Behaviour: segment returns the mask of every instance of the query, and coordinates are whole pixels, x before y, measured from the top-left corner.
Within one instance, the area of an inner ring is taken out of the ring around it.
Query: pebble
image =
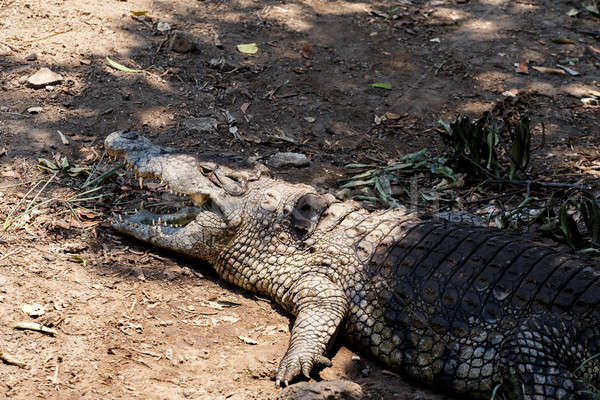
[[[306,155],[300,153],[284,152],[278,152],[269,157],[268,164],[272,167],[276,168],[289,167],[305,167],[310,165],[310,162],[306,156]]]
[[[42,112],[44,108],[37,106],[35,107],[31,107],[27,109],[27,112],[31,114],[37,114]]]
[[[40,88],[45,87],[49,85],[56,84],[62,82],[63,78],[61,75],[52,71],[48,68],[44,67],[37,72],[33,75],[28,78],[27,81],[32,87],[36,88]]]
[[[359,384],[346,380],[328,380],[319,382],[302,382],[294,384],[283,389],[277,397],[277,400],[358,400],[363,399],[364,395]]]
[[[185,120],[183,124],[188,130],[197,132],[198,133],[212,133],[216,132],[217,128],[217,121],[215,118],[207,117],[195,118],[197,117],[192,117]]]
[[[187,33],[179,30],[172,31],[169,41],[169,50],[180,53],[186,53],[192,51],[197,48],[197,44],[196,44],[191,36]]]
[[[36,61],[37,59],[37,54],[33,53],[26,56],[25,60],[28,61]]]
[[[160,32],[167,32],[171,30],[171,27],[169,23],[162,21],[157,23],[156,29]]]

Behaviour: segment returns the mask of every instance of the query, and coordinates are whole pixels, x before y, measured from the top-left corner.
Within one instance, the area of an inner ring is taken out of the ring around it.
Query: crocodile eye
[[[305,194],[296,203],[292,212],[292,224],[297,234],[302,238],[313,231],[319,219],[329,204],[329,202],[322,196],[314,194]]]

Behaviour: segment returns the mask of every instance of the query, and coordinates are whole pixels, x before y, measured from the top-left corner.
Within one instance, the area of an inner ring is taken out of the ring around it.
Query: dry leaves
[[[560,69],[552,68],[537,66],[532,66],[532,68],[539,72],[547,74],[560,75],[564,76],[566,73],[564,70]]]
[[[527,75],[529,74],[527,62],[528,61],[524,60],[516,67],[515,72],[520,74]]]

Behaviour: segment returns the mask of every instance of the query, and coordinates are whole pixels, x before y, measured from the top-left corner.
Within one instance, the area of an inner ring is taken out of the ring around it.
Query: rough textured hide
[[[521,235],[479,226],[435,220],[423,221],[417,215],[401,210],[368,212],[353,202],[339,202],[329,195],[322,195],[310,186],[285,183],[271,178],[258,164],[253,170],[232,170],[152,145],[148,140],[132,132],[114,132],[104,142],[109,155],[123,157],[140,175],[162,178],[175,191],[190,196],[197,205],[173,215],[155,215],[146,211],[112,221],[115,229],[155,245],[210,261],[222,278],[253,292],[267,295],[296,317],[288,349],[277,372],[277,382],[287,383],[300,374],[307,376],[315,366],[330,364],[325,355],[336,336],[375,357],[389,367],[421,381],[475,398],[488,398],[497,386],[500,393],[515,393],[526,399],[583,399],[584,382],[599,385],[600,364],[594,356],[600,352],[600,269],[584,258],[566,250],[541,246]]]

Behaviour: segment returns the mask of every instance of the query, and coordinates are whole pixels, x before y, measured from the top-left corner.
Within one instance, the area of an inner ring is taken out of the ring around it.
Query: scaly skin
[[[319,194],[311,186],[290,184],[270,178],[258,165],[251,171],[235,171],[152,145],[148,140],[131,132],[114,132],[104,142],[109,155],[124,157],[141,176],[163,178],[173,190],[191,197],[197,205],[172,216],[152,214],[146,211],[112,221],[115,229],[152,244],[209,261],[223,279],[254,292],[269,296],[296,317],[288,347],[277,372],[276,380],[286,384],[300,374],[307,376],[317,365],[331,365],[325,356],[337,334],[357,349],[370,353],[389,367],[436,387],[477,398],[488,398],[497,386],[503,394],[516,394],[525,399],[583,399],[583,381],[599,385],[600,364],[594,356],[600,352],[600,270],[587,260],[565,250],[541,246],[520,235],[478,226],[432,220],[423,222],[417,215],[401,210],[368,212],[353,202],[337,202],[332,196]],[[168,225],[151,226],[159,218]]]

